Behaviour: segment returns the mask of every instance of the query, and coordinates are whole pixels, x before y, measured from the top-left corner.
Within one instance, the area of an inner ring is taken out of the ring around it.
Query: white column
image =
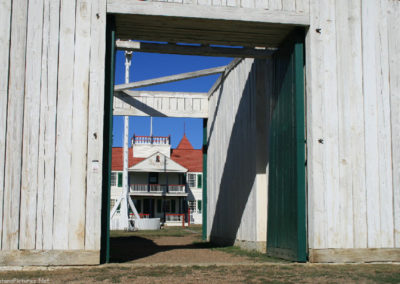
[[[128,154],[129,144],[129,116],[124,116],[124,137],[123,160],[123,197],[121,201],[121,206],[120,210],[121,214],[121,218],[120,220],[122,229],[129,229],[128,202],[129,195],[128,174],[128,158],[129,152]],[[129,70],[131,65],[132,51],[125,51],[125,83],[129,83]]]

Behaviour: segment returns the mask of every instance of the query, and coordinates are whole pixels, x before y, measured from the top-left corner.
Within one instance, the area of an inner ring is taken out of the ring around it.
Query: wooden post
[[[120,221],[122,229],[129,229],[128,202],[128,162],[128,154],[129,132],[129,116],[124,116],[124,137],[123,160],[123,196],[121,202]],[[125,51],[125,84],[129,83],[129,69],[131,65],[132,52]]]

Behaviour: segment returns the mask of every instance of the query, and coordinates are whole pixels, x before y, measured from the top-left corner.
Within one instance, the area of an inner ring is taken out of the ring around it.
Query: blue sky
[[[159,54],[134,52],[132,58],[132,64],[130,70],[130,82],[138,81],[165,76],[204,69],[226,65],[233,59],[231,58],[196,56]],[[202,146],[202,119],[186,118],[158,118],[153,118],[153,136],[166,136],[171,135],[171,142],[173,149],[177,146],[183,135],[185,123],[186,127],[186,134],[195,149],[200,149]],[[190,92],[207,92],[218,77],[218,74],[209,76],[165,84],[158,85],[137,89],[138,90]],[[150,117],[130,117],[130,127],[129,136],[138,135],[149,135],[150,131]],[[113,147],[123,147],[123,134],[124,120],[122,116],[114,116],[113,123]],[[116,62],[115,84],[123,84],[125,76],[125,68],[124,63],[125,59],[124,52],[117,50]]]

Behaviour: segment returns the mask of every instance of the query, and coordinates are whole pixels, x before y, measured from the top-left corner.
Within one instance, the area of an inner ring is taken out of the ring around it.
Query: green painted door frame
[[[107,15],[106,40],[105,84],[104,113],[103,144],[103,163],[102,174],[103,178],[102,183],[102,196],[101,219],[101,238],[100,261],[102,263],[108,263],[110,258],[110,194],[111,172],[112,144],[113,114],[113,97],[114,87],[115,65],[115,24],[113,15]]]
[[[203,119],[203,181],[202,202],[202,239],[205,240],[207,239],[207,156],[208,144],[207,139],[208,141],[207,132],[207,119]]]
[[[270,140],[269,192],[268,197],[268,223],[267,250],[268,254],[279,257],[301,262],[307,261],[306,216],[306,169],[305,146],[304,69],[304,31],[298,30],[289,36],[274,56],[274,95],[272,99],[273,110],[271,119]]]

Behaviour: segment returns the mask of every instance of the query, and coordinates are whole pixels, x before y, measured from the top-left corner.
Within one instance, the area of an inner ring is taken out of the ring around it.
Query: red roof
[[[194,149],[190,142],[186,136],[185,133],[183,137],[181,140],[176,149],[181,150],[194,150]]]
[[[201,149],[194,149],[190,142],[185,135],[184,135],[177,148],[171,150],[171,159],[173,160],[182,166],[188,169],[189,172],[203,172],[203,154]],[[123,147],[112,147],[112,171],[123,171]],[[146,158],[134,158],[132,154],[132,148],[129,148],[129,152],[128,167],[131,167],[144,160]]]
[[[121,147],[113,147],[112,150],[112,167],[111,167],[113,171],[123,171],[123,148]],[[144,158],[134,158],[132,152],[132,148],[128,148],[128,168],[129,168],[138,163],[144,160]]]
[[[173,149],[171,155],[171,159],[188,169],[189,172],[202,172],[203,170],[203,154],[201,149],[197,150],[195,149],[189,150],[191,149],[180,149],[176,148],[178,149]]]

